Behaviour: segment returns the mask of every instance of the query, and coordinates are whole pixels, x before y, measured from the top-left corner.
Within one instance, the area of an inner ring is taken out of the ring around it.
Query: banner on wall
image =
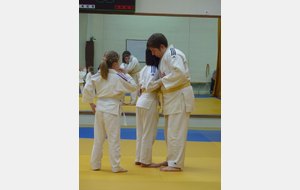
[[[104,11],[123,12],[135,12],[135,0],[79,0],[79,11],[83,13],[85,12],[89,12],[93,11],[97,12],[98,11]]]

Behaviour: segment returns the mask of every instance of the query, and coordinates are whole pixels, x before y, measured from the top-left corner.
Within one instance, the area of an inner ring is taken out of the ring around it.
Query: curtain
[[[94,66],[94,42],[92,41],[86,41],[85,56],[86,65],[84,65],[88,68],[90,66]]]
[[[219,18],[218,21],[218,52],[217,63],[216,74],[216,78],[214,88],[211,96],[213,96],[221,98],[221,18]]]

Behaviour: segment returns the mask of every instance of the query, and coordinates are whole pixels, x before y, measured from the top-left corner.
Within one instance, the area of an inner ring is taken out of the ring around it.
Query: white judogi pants
[[[83,83],[79,83],[79,91],[80,89],[82,95],[83,92],[83,87],[84,89]]]
[[[140,162],[144,164],[151,164],[152,162],[152,147],[154,143],[155,139],[157,135],[158,113],[157,106],[157,101],[153,101],[151,104],[149,109],[146,109],[137,107],[136,110],[137,125],[136,130],[136,137],[137,135],[136,144],[136,155],[135,162]]]
[[[120,161],[121,156],[120,149],[120,116],[107,113],[99,111],[96,111],[95,115],[94,130],[94,144],[93,148],[90,162],[92,167],[92,169],[100,169],[101,167],[101,161],[103,154],[103,144],[105,139],[107,134],[107,136],[109,149],[109,157],[112,170],[112,172],[117,172],[121,170]]]
[[[185,154],[185,148],[186,144],[187,134],[189,123],[190,113],[192,112],[186,112],[186,107],[183,95],[182,94],[181,109],[181,113],[177,114],[165,115],[165,125],[164,134],[167,146],[168,154],[168,156],[166,160],[168,162],[168,166],[172,167],[183,168],[184,164]]]

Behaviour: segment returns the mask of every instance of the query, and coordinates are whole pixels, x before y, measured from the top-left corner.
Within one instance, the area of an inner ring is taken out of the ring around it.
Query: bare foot
[[[127,172],[127,170],[122,168],[120,171],[116,172],[113,173],[116,173]]]
[[[162,166],[160,164],[156,164],[152,163],[150,164],[141,164],[141,167],[156,168]]]
[[[139,162],[135,162],[135,165],[141,165],[141,163]]]
[[[169,167],[169,166],[164,168],[160,168],[161,171],[181,171],[181,168]]]
[[[168,166],[168,162],[166,161],[165,161],[161,163],[158,163],[162,166]]]
[[[122,102],[121,106],[125,106],[129,104],[123,103]]]

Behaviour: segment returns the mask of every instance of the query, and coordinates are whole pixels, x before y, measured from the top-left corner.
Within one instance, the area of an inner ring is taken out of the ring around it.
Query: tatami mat
[[[211,98],[195,98],[195,111],[190,114],[196,114],[215,115],[221,115],[221,100],[217,98],[213,97],[209,97]],[[79,99],[79,111],[92,111],[89,104],[87,103],[82,103],[82,97],[80,94]],[[122,106],[124,112],[128,112],[135,113],[136,111],[136,107],[134,106]],[[125,96],[125,102],[128,103],[130,102],[130,98],[129,96]],[[96,95],[93,101],[96,105],[97,99]]]
[[[158,169],[160,168],[143,168],[134,164],[135,158],[135,152],[136,140],[121,140],[121,166],[129,171],[125,173],[112,173],[109,161],[108,152],[108,146],[107,141],[105,141],[103,150],[102,167],[100,171],[92,171],[90,164],[90,160],[93,143],[93,139],[89,139],[79,138],[79,184],[80,190],[117,190],[121,189],[136,190],[151,190],[156,189],[169,190],[167,189],[178,190],[186,189],[191,190],[221,190],[221,142],[196,142],[188,141],[186,145],[186,150],[185,165],[182,172],[163,172]],[[153,146],[153,162],[158,163],[164,161],[167,155],[167,151],[165,141],[157,140]]]

